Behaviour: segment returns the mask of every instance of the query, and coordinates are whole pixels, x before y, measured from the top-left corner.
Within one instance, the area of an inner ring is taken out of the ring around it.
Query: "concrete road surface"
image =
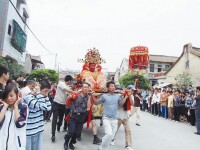
[[[195,128],[185,123],[178,123],[171,121],[165,120],[159,117],[152,116],[151,114],[142,111],[141,116],[141,126],[139,127],[135,125],[135,115],[130,120],[132,132],[133,146],[134,150],[200,150],[200,136],[193,134],[196,130]],[[43,142],[44,140],[44,150],[63,150],[64,137],[65,133],[63,132],[61,127],[61,132],[56,133],[56,142],[54,143],[51,142],[51,123],[47,123],[45,126],[45,130],[43,135],[44,137]],[[93,137],[91,126],[88,130],[84,125],[82,136],[82,141],[75,144],[76,150],[98,150],[98,145],[92,145]],[[124,129],[122,125],[116,137],[115,146],[110,146],[110,150],[125,150],[125,142]],[[99,120],[97,120],[98,128],[98,136],[103,138],[104,132],[103,127],[99,127]]]

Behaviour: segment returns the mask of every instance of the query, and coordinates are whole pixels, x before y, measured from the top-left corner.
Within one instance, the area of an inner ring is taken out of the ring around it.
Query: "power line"
[[[47,52],[55,55],[56,54],[47,49],[37,37],[26,23],[22,16],[20,14],[15,6],[11,0],[8,1],[12,4],[12,5],[19,16],[23,22],[27,27],[29,30],[39,43]]]

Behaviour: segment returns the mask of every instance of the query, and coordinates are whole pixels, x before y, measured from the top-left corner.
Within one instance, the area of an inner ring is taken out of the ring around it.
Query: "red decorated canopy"
[[[149,51],[147,47],[143,46],[135,46],[137,47],[132,47],[130,51],[129,60],[129,67],[132,72],[135,69],[140,69],[138,70],[146,69],[148,67],[149,63]]]

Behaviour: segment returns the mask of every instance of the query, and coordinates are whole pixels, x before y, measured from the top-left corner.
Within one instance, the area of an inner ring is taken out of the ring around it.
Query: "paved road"
[[[132,117],[130,120],[132,128],[133,142],[133,146],[134,150],[192,150],[196,150],[200,149],[200,136],[193,134],[195,131],[195,127],[190,126],[184,123],[178,123],[171,121],[165,120],[159,117],[155,117],[148,113],[142,112],[142,125],[143,126],[139,127],[135,125],[135,117]],[[44,150],[63,150],[64,136],[64,132],[56,133],[56,143],[51,143],[50,136],[51,138],[51,123],[47,123],[45,126],[44,139]],[[87,130],[84,126],[82,137],[83,137],[82,141],[77,143],[75,146],[77,150],[97,150],[98,146],[92,144],[93,137],[91,128]],[[124,136],[124,130],[122,125],[117,136],[115,146],[110,147],[110,150],[123,150],[125,145]],[[98,127],[98,133],[101,138],[104,134],[103,127],[99,127]],[[99,120],[97,125],[99,126]]]

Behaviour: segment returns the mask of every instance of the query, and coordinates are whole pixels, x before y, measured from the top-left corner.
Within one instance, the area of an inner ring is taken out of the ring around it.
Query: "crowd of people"
[[[200,115],[199,111],[200,107],[200,100],[199,102],[200,94],[200,86],[197,86],[196,89],[191,86],[193,85],[189,85],[189,87],[183,86],[180,89],[176,88],[168,88],[170,87],[162,88],[156,88],[148,91],[142,90],[140,91],[143,100],[141,101],[140,106],[140,110],[145,111],[147,111],[154,115],[159,117],[163,117],[165,119],[171,120],[177,122],[186,122],[192,126],[196,126],[197,130],[196,134],[200,135],[200,121],[199,119]]]
[[[147,111],[156,116],[161,116],[166,119],[180,121],[187,117],[187,122],[194,126],[196,122],[197,131],[196,134],[200,135],[200,86],[195,89],[190,86],[188,90],[184,88],[180,90],[167,88],[165,89],[156,89],[147,91],[138,89],[136,89],[134,85],[129,85],[123,89],[112,81],[107,82],[106,86],[107,91],[103,93],[95,93],[89,84],[85,82],[79,83],[69,75],[66,76],[64,81],[57,83],[51,83],[46,77],[37,82],[31,78],[17,77],[13,80],[9,80],[9,70],[1,65],[0,68],[0,149],[5,150],[42,150],[43,144],[43,134],[45,122],[51,122],[51,131],[52,135],[51,139],[53,143],[56,141],[56,131],[59,133],[63,125],[63,131],[67,133],[64,138],[64,150],[75,149],[74,144],[78,141],[82,140],[81,134],[83,129],[83,125],[86,123],[88,128],[91,123],[94,138],[92,143],[100,145],[98,150],[109,150],[111,145],[115,145],[116,134],[122,123],[125,131],[125,150],[133,150],[131,130],[129,119],[133,114],[136,114],[136,125],[141,126],[140,117],[140,111]],[[102,118],[105,132],[104,138],[100,139],[97,135],[97,126],[95,118],[92,113],[93,105],[100,105],[100,104],[104,106],[103,114]]]
[[[42,133],[44,130],[44,124],[45,120],[50,116],[45,117],[47,112],[51,112],[51,102],[49,99],[49,94],[51,90],[51,85],[47,78],[42,79],[38,82],[31,78],[17,77],[12,80],[9,79],[9,71],[6,67],[0,66],[0,136],[0,150],[41,150],[43,145],[42,138],[43,138]]]
[[[93,144],[98,144],[100,150],[108,150],[111,143],[114,143],[116,133],[121,124],[125,125],[126,136],[125,149],[132,150],[132,144],[130,126],[128,120],[129,116],[126,112],[130,110],[133,103],[132,93],[134,88],[132,86],[128,87],[129,91],[125,94],[116,94],[115,83],[113,82],[108,82],[107,87],[108,91],[104,94],[97,94],[92,91],[90,86],[88,83],[82,82],[79,86],[76,80],[69,75],[66,76],[64,81],[57,84],[50,83],[49,79],[44,78],[37,82],[33,78],[25,77],[17,77],[11,81],[9,78],[9,70],[1,65],[0,67],[0,141],[0,149],[4,150],[41,150],[43,146],[43,138],[44,124],[51,121],[52,125],[51,127],[52,131],[52,142],[56,142],[56,129],[59,133],[62,125],[63,125],[63,131],[67,131],[65,136],[64,147],[65,150],[70,149],[75,149],[74,145],[76,142],[81,140],[81,135],[84,123],[91,124],[94,137]],[[97,135],[97,127],[95,119],[91,111],[93,104],[99,105],[100,104],[104,105],[103,121],[105,129],[105,135],[101,140]],[[121,117],[116,113],[121,111]]]

